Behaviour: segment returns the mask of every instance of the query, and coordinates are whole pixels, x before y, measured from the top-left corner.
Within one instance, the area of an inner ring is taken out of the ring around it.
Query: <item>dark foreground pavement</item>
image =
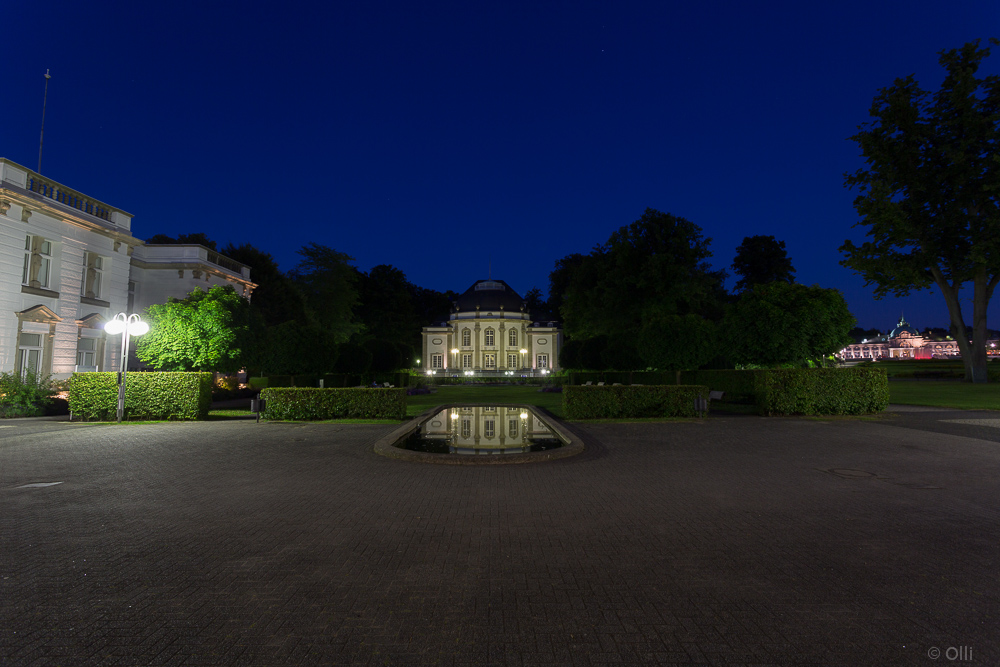
[[[251,421],[105,426],[19,420],[0,424],[0,665],[256,665],[409,664],[478,665],[635,664],[995,665],[1000,662],[1000,413],[907,412],[875,420],[712,418],[703,422],[571,425],[589,444],[584,455],[553,462],[481,467],[415,464],[377,457],[371,445],[392,426],[256,424]]]

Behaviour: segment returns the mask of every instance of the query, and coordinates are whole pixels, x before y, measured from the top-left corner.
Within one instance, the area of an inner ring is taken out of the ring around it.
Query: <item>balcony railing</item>
[[[241,274],[245,265],[213,251],[208,250],[207,261],[223,268],[225,268],[237,274]]]
[[[30,174],[27,180],[28,190],[98,218],[111,222],[111,209],[104,204],[91,199],[80,193],[43,178],[35,174]]]

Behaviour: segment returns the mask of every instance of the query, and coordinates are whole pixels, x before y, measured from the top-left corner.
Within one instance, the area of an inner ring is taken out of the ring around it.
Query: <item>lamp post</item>
[[[523,356],[527,353],[527,350],[523,348],[522,347],[519,351],[521,356],[520,357],[521,362],[520,364],[522,371],[524,368]]]
[[[130,336],[141,336],[148,332],[149,328],[148,324],[142,321],[138,314],[127,315],[123,313],[119,313],[111,320],[106,323],[104,328],[107,333],[113,335],[122,334],[121,355],[121,364],[118,376],[118,391],[117,422],[121,423],[123,418],[125,394],[128,353]]]
[[[451,352],[453,356],[453,361],[452,368],[455,369],[457,368],[457,354],[459,353],[459,349],[454,347],[451,351]]]

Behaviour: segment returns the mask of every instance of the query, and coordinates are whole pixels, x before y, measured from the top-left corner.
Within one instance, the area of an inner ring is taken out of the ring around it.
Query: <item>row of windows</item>
[[[495,331],[491,327],[484,330],[484,346],[495,346]],[[508,346],[515,347],[518,345],[518,334],[517,330],[512,328],[508,332]],[[462,330],[461,338],[463,346],[471,346],[472,333],[470,329],[466,328]]]
[[[39,236],[27,235],[25,243],[22,276],[22,285],[50,289],[52,262],[52,242]],[[81,296],[92,298],[101,298],[103,290],[105,262],[104,258],[95,253],[87,252],[84,259],[84,271],[81,292]]]
[[[495,419],[490,418],[483,421],[483,435],[487,438],[491,438],[495,436]],[[471,437],[472,425],[472,420],[464,417],[461,421],[461,437],[466,438]],[[518,437],[519,420],[515,418],[508,420],[508,436],[514,438]]]
[[[485,369],[492,370],[497,368],[497,355],[492,353],[487,353],[483,355],[483,364]],[[444,354],[433,354],[431,357],[431,369],[442,369],[444,366]],[[549,357],[547,354],[540,354],[536,356],[536,367],[539,369],[549,369],[548,363]],[[461,355],[461,369],[472,369],[472,354],[465,353]],[[507,358],[507,368],[519,368],[519,354],[509,354]]]
[[[17,367],[18,373],[23,375],[29,373],[36,375],[40,372],[43,352],[43,334],[37,333],[22,332],[19,338],[18,347]],[[99,338],[80,337],[78,341],[77,350],[77,366],[95,369],[99,366]]]

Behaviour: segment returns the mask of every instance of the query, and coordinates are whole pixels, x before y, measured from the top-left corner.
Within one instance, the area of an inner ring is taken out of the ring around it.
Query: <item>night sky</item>
[[[886,329],[904,312],[915,327],[948,326],[947,308],[937,291],[875,302],[862,279],[838,264],[844,238],[863,239],[843,174],[863,166],[857,146],[848,139],[864,121],[877,90],[912,72],[926,88],[936,89],[942,78],[938,51],[1000,34],[1000,4],[996,0],[947,3],[919,0],[822,3],[522,2],[251,2],[234,3],[14,2],[3,9],[5,55],[0,155],[33,169],[37,168],[45,69],[51,69],[41,173],[134,215],[134,236],[204,232],[220,244],[249,242],[271,253],[284,271],[296,266],[298,248],[313,241],[352,255],[359,269],[391,263],[422,287],[460,292],[490,272],[522,293],[536,285],[545,291],[556,259],[589,250],[650,207],[688,218],[711,239],[714,267],[728,269],[742,237],[763,233],[785,241],[799,282],[841,289],[861,326]],[[995,299],[988,326],[1000,329],[1000,306]],[[999,48],[986,63],[986,72],[1000,72]]]

